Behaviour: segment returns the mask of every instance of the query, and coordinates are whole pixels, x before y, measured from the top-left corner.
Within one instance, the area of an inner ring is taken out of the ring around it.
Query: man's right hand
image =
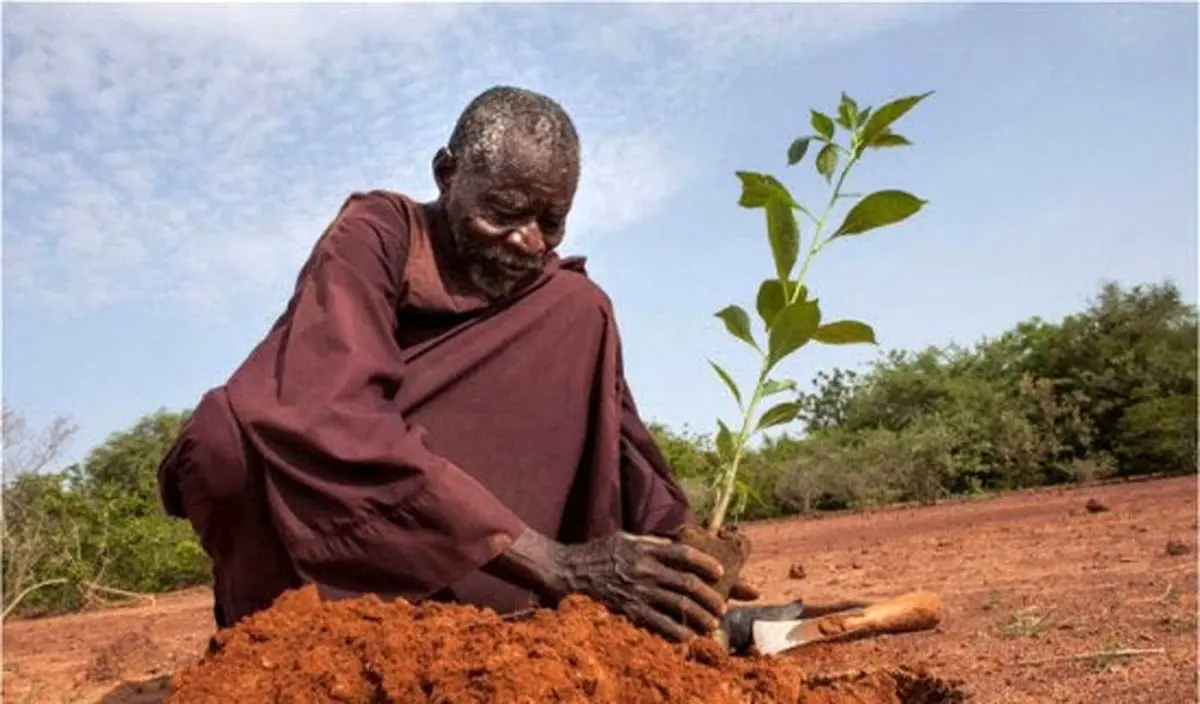
[[[722,567],[714,558],[694,548],[657,537],[618,533],[581,544],[567,545],[558,543],[532,530],[526,530],[503,555],[484,568],[497,577],[521,584],[556,601],[571,593],[581,593],[603,603],[612,610],[672,641],[681,642],[716,631],[725,612],[724,602],[710,584],[721,577]]]
[[[721,577],[722,567],[714,558],[694,548],[661,538],[619,533],[578,545],[562,546],[560,562],[562,577],[569,592],[582,593],[600,601],[635,622],[673,641],[680,642],[710,633],[718,628],[725,609],[724,602],[710,584]]]

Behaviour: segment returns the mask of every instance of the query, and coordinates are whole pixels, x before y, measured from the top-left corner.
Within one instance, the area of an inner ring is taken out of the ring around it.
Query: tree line
[[[889,350],[865,368],[823,370],[796,399],[803,410],[793,431],[768,438],[745,458],[732,516],[744,521],[905,502],[933,503],[947,497],[1137,475],[1190,473],[1197,471],[1197,311],[1171,282],[1127,287],[1108,282],[1082,311],[1054,323],[1036,317],[969,347],[951,345],[914,351]],[[156,411],[107,439],[78,464],[56,469],[56,455],[74,428],[61,418],[40,434],[30,433],[19,413],[4,409],[3,588],[4,614],[45,615],[209,582],[209,563],[188,523],[165,516],[158,499],[156,468],[187,416],[187,412]],[[652,423],[651,428],[701,516],[710,503],[719,466],[712,436]]]

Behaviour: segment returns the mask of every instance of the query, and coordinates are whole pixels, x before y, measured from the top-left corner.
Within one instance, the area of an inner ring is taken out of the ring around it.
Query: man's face
[[[491,300],[503,298],[542,269],[546,256],[562,242],[566,218],[571,206],[578,176],[576,167],[566,160],[518,141],[510,144],[493,169],[465,170],[452,157],[435,159],[435,175],[442,193],[452,241],[465,265],[467,277]]]

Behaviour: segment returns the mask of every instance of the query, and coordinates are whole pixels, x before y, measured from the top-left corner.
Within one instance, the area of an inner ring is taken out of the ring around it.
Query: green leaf
[[[797,382],[789,379],[784,381],[768,380],[763,387],[763,396],[765,397],[786,391],[794,391],[798,386]]]
[[[927,202],[905,192],[897,190],[887,190],[869,194],[853,206],[833,236],[838,237],[856,234],[902,221],[919,211]]]
[[[802,160],[806,153],[812,138],[813,137],[806,137],[802,138],[798,138],[792,142],[788,150],[788,165],[794,165]]]
[[[849,131],[853,131],[858,123],[859,119],[857,104],[849,95],[843,91],[838,108],[838,123]]]
[[[760,285],[756,300],[756,307],[760,318],[763,322],[765,327],[769,330],[778,312],[787,304],[789,295],[795,282],[791,282],[786,286],[781,280],[772,278],[763,281]],[[801,285],[797,300],[807,300],[807,288]]]
[[[763,207],[772,200],[780,200],[793,207],[798,207],[798,205],[786,187],[774,177],[770,175],[751,172],[739,171],[736,174],[742,184],[742,192],[738,205],[747,208]]]
[[[811,110],[811,123],[814,130],[826,140],[830,140],[834,137],[835,127],[833,120],[828,116],[816,110]]]
[[[796,402],[789,401],[778,404],[766,411],[760,418],[757,427],[759,431],[772,427],[793,421],[798,415],[800,411],[800,405]]]
[[[872,110],[871,106],[860,110],[859,111],[857,117],[857,123],[860,125],[865,124],[868,120]]]
[[[877,344],[874,331],[869,325],[858,321],[850,320],[842,320],[820,326],[814,333],[813,339],[824,344],[836,345],[865,343]]]
[[[734,454],[732,433],[723,421],[717,420],[719,428],[716,439],[718,454],[722,459],[731,460]]]
[[[908,146],[912,143],[902,136],[889,131],[875,137],[871,143],[866,145],[867,148],[882,148],[904,146]]]
[[[750,317],[744,309],[736,305],[730,305],[714,314],[723,321],[728,332],[735,337],[758,349],[750,328]]]
[[[737,490],[747,497],[758,506],[769,506],[764,498],[762,493],[745,479],[736,479]]]
[[[799,300],[787,305],[776,315],[769,333],[768,344],[768,369],[773,367],[793,352],[809,342],[820,323],[820,312],[817,300]]]
[[[824,146],[818,155],[816,163],[817,172],[821,175],[829,182],[837,166],[838,160],[838,147],[831,143]]]
[[[736,384],[730,375],[720,366],[711,360],[708,360],[713,369],[720,378],[727,386],[740,408],[742,407],[742,398],[739,390]]]
[[[784,307],[786,300],[783,283],[777,279],[766,279],[760,285],[756,301],[757,311],[765,326],[769,330],[774,319],[780,310]]]
[[[800,232],[794,209],[786,203],[777,198],[773,198],[766,203],[766,214],[769,242],[779,278],[787,280],[797,260],[800,246]]]
[[[866,145],[872,143],[876,137],[883,133],[885,129],[905,114],[921,101],[933,93],[933,90],[923,94],[901,98],[884,105],[872,114],[862,129],[860,137],[860,144]]]

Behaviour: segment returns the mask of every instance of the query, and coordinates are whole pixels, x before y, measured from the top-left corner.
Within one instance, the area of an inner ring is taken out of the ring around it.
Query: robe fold
[[[579,542],[620,531],[667,534],[694,520],[685,495],[640,417],[624,375],[619,336],[610,300],[586,275],[582,259],[552,257],[538,279],[506,302],[488,305],[459,292],[445,272],[445,258],[432,235],[436,212],[398,194],[379,191],[351,196],[304,264],[286,311],[227,382],[205,394],[159,469],[160,490],[169,513],[190,519],[213,563],[218,622],[224,626],[268,605],[281,591],[310,582],[332,597],[370,592],[390,597],[447,599],[510,611],[536,604],[533,594],[479,571],[502,552],[528,527],[563,542]]]

